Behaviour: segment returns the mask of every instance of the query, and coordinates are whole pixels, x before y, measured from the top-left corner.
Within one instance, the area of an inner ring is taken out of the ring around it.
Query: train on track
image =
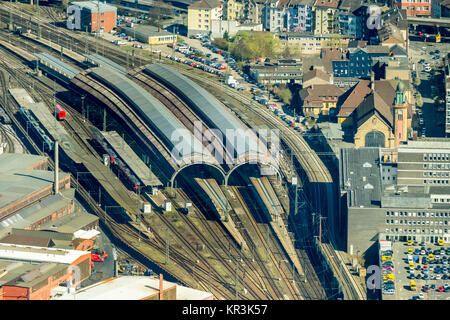
[[[92,132],[95,140],[100,146],[103,152],[109,155],[110,163],[111,165],[115,166],[120,170],[118,175],[122,174],[128,184],[134,191],[141,190],[143,185],[133,172],[120,158],[112,148],[106,141],[99,131],[91,127]]]
[[[4,109],[0,107],[0,122],[4,124],[9,124],[11,123],[11,119],[9,117],[6,113]]]
[[[42,139],[43,145],[47,146],[48,151],[52,151],[54,146],[54,142],[52,140],[45,132],[40,123],[37,119],[35,115],[29,110],[22,107],[21,107],[19,108],[23,117],[27,124],[27,131],[29,127],[30,128],[34,128],[35,131],[38,136]]]
[[[58,104],[56,104],[55,108],[55,112],[57,119],[61,121],[61,120],[65,120],[66,116],[66,113],[64,109]]]

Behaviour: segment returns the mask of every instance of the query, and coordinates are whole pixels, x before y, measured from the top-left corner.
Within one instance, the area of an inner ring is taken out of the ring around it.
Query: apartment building
[[[401,10],[406,10],[406,12],[407,16],[430,17],[431,15],[432,4],[431,3],[432,0],[397,0],[393,3]]]
[[[315,4],[313,9],[315,18],[315,23],[314,34],[327,34],[338,33],[339,29],[338,20],[338,15],[337,15],[339,0],[316,0]]]
[[[297,53],[304,55],[320,55],[322,48],[346,48],[349,42],[353,38],[350,36],[337,36],[333,34],[329,34],[317,35],[311,32],[283,32],[278,34],[278,37],[280,41],[282,48],[289,46],[290,50]]]
[[[235,21],[241,21],[242,18],[243,20],[244,14],[244,4],[242,0],[228,0],[224,3],[223,14],[223,18],[224,20]]]
[[[195,2],[188,7],[188,35],[199,34],[210,34],[212,27],[212,20],[221,20],[222,16],[223,6],[219,1],[215,0],[200,0]]]

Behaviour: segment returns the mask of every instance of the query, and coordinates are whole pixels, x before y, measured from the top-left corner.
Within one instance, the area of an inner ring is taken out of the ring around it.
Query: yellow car
[[[439,239],[438,241],[438,245],[441,246],[445,245],[444,244],[444,243],[443,239]]]
[[[408,249],[408,254],[411,255],[413,254],[413,249],[411,248]]]
[[[413,245],[413,241],[412,240],[408,240],[407,244],[408,246],[412,246]]]
[[[428,259],[431,261],[435,260],[434,259],[434,255],[433,254],[429,254]]]
[[[393,260],[391,256],[382,256],[382,261]]]
[[[416,291],[416,284],[414,280],[411,280],[410,285],[411,292],[412,291]]]

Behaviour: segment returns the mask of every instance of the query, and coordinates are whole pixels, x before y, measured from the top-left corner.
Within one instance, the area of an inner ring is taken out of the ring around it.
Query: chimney
[[[54,163],[55,161],[54,176],[54,190],[56,195],[59,191],[59,143],[57,139],[55,142],[55,147],[54,154],[55,158]]]
[[[372,71],[371,74],[371,88],[373,92],[375,88],[375,86],[374,71]]]
[[[161,272],[160,277],[159,295],[159,300],[163,300],[163,275]]]

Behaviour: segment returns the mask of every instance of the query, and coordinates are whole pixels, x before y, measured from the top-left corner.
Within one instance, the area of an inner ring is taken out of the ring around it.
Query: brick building
[[[79,30],[91,32],[96,32],[98,27],[100,32],[109,32],[116,27],[117,17],[117,8],[102,2],[96,1],[84,1],[82,2],[71,2],[69,5],[78,7],[80,11],[80,28]]]

